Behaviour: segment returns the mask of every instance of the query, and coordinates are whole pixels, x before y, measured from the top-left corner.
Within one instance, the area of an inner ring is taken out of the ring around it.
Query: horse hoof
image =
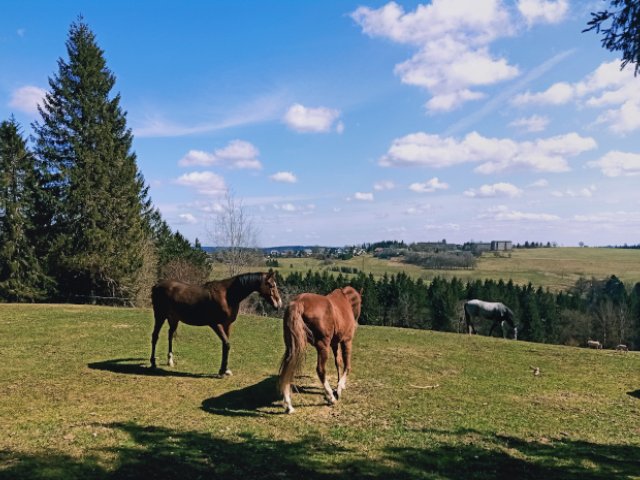
[[[220,370],[218,374],[219,377],[222,378],[228,376],[232,376],[233,374],[231,370],[228,369],[224,371]]]
[[[286,407],[285,408],[285,414],[291,414],[295,412],[295,410],[292,406],[288,406]]]
[[[339,400],[341,395],[341,392],[337,390],[334,390],[333,393],[336,400]]]

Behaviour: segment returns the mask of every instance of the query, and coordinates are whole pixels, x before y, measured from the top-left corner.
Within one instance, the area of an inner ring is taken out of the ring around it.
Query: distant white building
[[[491,241],[491,245],[490,250],[493,251],[508,251],[512,250],[513,246],[512,245],[512,241],[501,241],[493,240],[495,241]]]

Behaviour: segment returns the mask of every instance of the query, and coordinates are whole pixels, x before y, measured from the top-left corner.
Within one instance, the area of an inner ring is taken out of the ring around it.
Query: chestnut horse
[[[155,350],[159,333],[166,318],[169,323],[168,350],[168,365],[173,367],[172,340],[180,321],[190,325],[211,327],[222,342],[222,360],[219,372],[220,376],[233,374],[227,367],[230,347],[229,337],[231,324],[237,319],[240,302],[253,292],[257,292],[276,309],[281,307],[282,303],[275,280],[275,273],[250,273],[238,275],[224,280],[208,282],[201,286],[192,285],[174,280],[161,281],[152,288],[152,299],[155,322],[152,338],[151,366],[156,368]]]
[[[285,413],[294,413],[291,401],[291,383],[296,373],[300,368],[304,359],[304,351],[307,343],[312,343],[317,351],[317,374],[324,388],[326,401],[331,405],[339,399],[346,384],[347,377],[351,370],[351,356],[352,344],[361,310],[361,293],[350,286],[337,289],[325,296],[311,293],[304,293],[297,296],[290,302],[285,312],[283,324],[286,350],[280,365],[279,378],[279,389],[284,398]],[[330,348],[332,349],[338,376],[338,383],[335,396],[326,377],[326,365]],[[341,348],[342,358],[338,355]],[[341,366],[343,371],[341,376]]]

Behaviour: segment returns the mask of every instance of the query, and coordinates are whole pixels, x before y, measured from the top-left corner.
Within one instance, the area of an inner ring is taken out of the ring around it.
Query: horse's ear
[[[269,279],[273,278],[275,275],[275,271],[272,269],[270,269],[267,273],[267,274],[266,278]]]

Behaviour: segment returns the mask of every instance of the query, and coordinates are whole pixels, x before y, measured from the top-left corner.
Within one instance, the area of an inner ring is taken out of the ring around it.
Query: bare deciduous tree
[[[219,211],[214,214],[208,227],[208,234],[210,239],[217,248],[216,256],[222,261],[229,276],[233,276],[243,272],[246,268],[259,262],[260,256],[257,246],[257,231],[252,219],[244,207],[241,200],[237,200],[232,192],[228,192],[225,197],[224,202]]]

